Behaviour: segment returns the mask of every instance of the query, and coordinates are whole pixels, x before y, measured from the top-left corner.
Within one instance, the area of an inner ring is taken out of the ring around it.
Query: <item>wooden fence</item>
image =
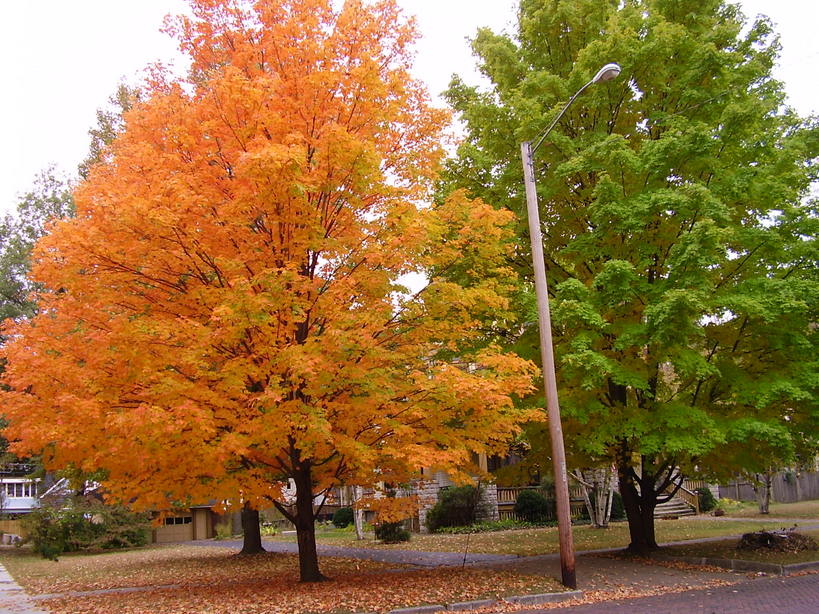
[[[15,535],[24,536],[24,532],[21,526],[20,520],[16,519],[0,519],[0,533],[5,534],[11,534]]]
[[[779,472],[772,478],[772,501],[783,503],[790,503],[807,500],[814,500],[819,499],[819,472]],[[753,483],[748,480],[736,480],[719,486],[719,498],[728,498],[736,500],[749,501],[757,500],[753,487]]]

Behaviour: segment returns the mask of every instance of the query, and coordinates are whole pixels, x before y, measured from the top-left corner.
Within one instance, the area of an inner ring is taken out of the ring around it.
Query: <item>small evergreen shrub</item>
[[[332,524],[338,528],[344,528],[354,522],[354,513],[352,507],[342,507],[335,511],[332,518]]]
[[[388,544],[406,542],[410,540],[410,532],[403,527],[403,522],[393,522],[391,523],[382,523],[375,526],[374,531],[376,539]]]
[[[613,496],[611,508],[610,519],[611,521],[624,520],[626,517],[626,513],[621,495],[617,490],[612,493]]]
[[[521,520],[533,523],[537,523],[545,521],[555,517],[554,510],[554,502],[546,498],[541,492],[534,490],[523,490],[518,494],[514,508],[515,515]]]
[[[480,510],[480,499],[481,491],[473,486],[467,485],[458,487],[449,487],[441,490],[436,504],[427,512],[426,525],[430,532],[435,532],[444,527],[468,526],[474,524]]]
[[[701,512],[708,512],[714,509],[717,505],[717,501],[709,488],[701,487],[696,490],[698,498],[699,506]]]

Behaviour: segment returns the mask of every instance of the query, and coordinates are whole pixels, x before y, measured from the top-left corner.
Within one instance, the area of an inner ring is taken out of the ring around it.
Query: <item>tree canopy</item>
[[[108,495],[144,508],[217,500],[258,507],[273,502],[297,527],[302,581],[320,580],[313,529],[315,496],[340,483],[404,482],[425,466],[464,470],[475,452],[499,450],[530,413],[517,408],[511,397],[531,392],[532,364],[498,348],[480,322],[507,314],[515,275],[507,265],[509,214],[457,193],[438,205],[427,205],[442,154],[440,134],[448,115],[429,106],[426,91],[408,73],[414,31],[392,0],[369,3],[350,1],[337,11],[330,0],[192,1],[193,17],[171,20],[167,27],[193,62],[185,80],[157,71],[124,117],[124,128],[76,190],[77,217],[60,223],[36,246],[33,278],[44,287],[37,297],[41,312],[30,320],[7,325],[4,407],[17,452],[44,451],[46,466],[104,470]],[[289,477],[297,485],[295,506],[287,506],[278,498]],[[424,288],[408,289],[402,283],[413,272],[429,278]],[[444,276],[458,269],[457,284]]]
[[[567,422],[567,443],[576,455],[616,461],[635,550],[654,548],[653,509],[680,471],[717,475],[767,463],[771,457],[791,458],[795,442],[814,432],[817,421],[817,208],[808,191],[815,176],[818,126],[787,107],[782,85],[770,75],[780,47],[770,22],[763,18],[748,25],[736,6],[717,0],[521,0],[517,32],[508,36],[481,29],[472,44],[481,69],[492,83],[487,91],[454,78],[447,97],[465,122],[467,137],[447,171],[447,187],[466,188],[471,195],[518,213],[520,242],[513,263],[523,279],[517,308],[531,324],[515,342],[520,354],[535,359],[537,344],[518,142],[534,139],[571,97],[604,64],[617,61],[623,69],[619,79],[590,87],[570,109],[537,153],[535,162],[556,340],[561,409]]]
[[[32,249],[37,240],[45,234],[50,222],[73,215],[74,206],[70,183],[67,179],[60,177],[52,167],[38,174],[31,190],[20,198],[14,214],[7,214],[0,222],[0,319],[26,317],[34,314],[37,309],[30,296],[35,288],[28,278]]]

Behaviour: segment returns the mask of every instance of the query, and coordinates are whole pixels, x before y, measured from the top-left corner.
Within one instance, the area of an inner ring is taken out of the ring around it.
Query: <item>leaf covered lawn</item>
[[[38,603],[57,614],[125,614],[155,612],[170,613],[245,613],[288,614],[336,612],[382,612],[397,608],[434,603],[450,603],[474,599],[531,593],[561,591],[562,587],[550,578],[494,570],[446,568],[417,570],[390,564],[348,559],[324,558],[320,560],[323,572],[332,581],[315,584],[298,583],[298,565],[296,555],[272,554],[240,558],[232,549],[172,546],[105,554],[65,556],[56,563],[20,553],[4,555],[0,560],[30,595],[55,595]],[[134,591],[73,595],[65,593],[125,588],[142,588]]]

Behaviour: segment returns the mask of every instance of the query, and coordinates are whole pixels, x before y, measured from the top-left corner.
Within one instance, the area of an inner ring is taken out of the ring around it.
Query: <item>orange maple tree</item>
[[[297,527],[302,581],[320,580],[314,533],[314,498],[341,483],[368,485],[409,480],[421,466],[464,470],[473,453],[499,451],[529,413],[514,406],[511,398],[531,390],[532,365],[491,345],[480,323],[506,317],[513,274],[503,266],[510,215],[456,193],[443,203],[429,204],[447,115],[430,107],[425,89],[408,73],[414,31],[392,0],[368,3],[352,0],[336,11],[331,0],[193,0],[192,15],[166,24],[193,62],[187,79],[176,79],[158,69],[147,84],[145,100],[125,115],[125,130],[76,191],[77,219],[61,222],[37,245],[33,276],[47,288],[37,298],[41,313],[32,320],[7,324],[2,402],[17,453],[43,452],[47,467],[103,471],[109,496],[147,510],[214,499],[257,508],[274,503]],[[411,272],[426,276],[423,289],[412,292],[401,284]],[[295,505],[285,505],[281,495],[288,478],[296,483]]]

